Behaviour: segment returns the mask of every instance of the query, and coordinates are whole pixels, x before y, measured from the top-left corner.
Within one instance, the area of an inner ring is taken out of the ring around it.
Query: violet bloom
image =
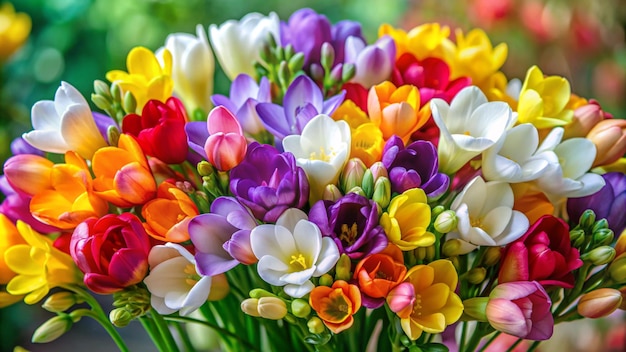
[[[345,63],[351,63],[355,65],[356,73],[351,82],[361,84],[364,88],[369,88],[386,80],[390,77],[395,64],[396,50],[395,43],[392,38],[388,36],[384,36],[380,38],[372,45],[367,45],[365,41],[357,37],[351,36],[346,39],[345,58]]]
[[[198,215],[191,220],[188,227],[190,238],[196,250],[195,258],[198,271],[202,276],[213,276],[226,272],[241,263],[246,264],[254,264],[257,260],[251,249],[250,238],[251,230],[258,225],[249,209],[237,202],[233,197],[218,197],[211,205],[210,213]]]
[[[317,224],[321,231],[323,236],[331,237],[337,245],[341,254],[345,253],[352,259],[357,260],[382,251],[388,244],[387,236],[383,229],[378,222],[378,211],[377,204],[373,201],[355,193],[349,193],[335,202],[324,200],[320,200],[313,205],[309,213],[309,221]]]
[[[97,127],[100,133],[104,138],[109,145],[111,143],[108,138],[108,129],[113,126],[119,130],[119,126],[118,125],[113,118],[107,115],[100,113],[96,112],[92,112],[93,117]]]
[[[205,151],[204,146],[209,136],[207,127],[207,123],[203,121],[192,121],[185,124],[185,132],[187,136],[187,143],[190,149],[186,158],[195,165],[196,164],[203,160],[207,160],[207,156]]]
[[[295,134],[300,135],[305,125],[314,117],[320,114],[331,115],[344,100],[345,91],[342,92],[324,101],[323,92],[312,79],[305,75],[300,75],[288,87],[283,100],[283,106],[271,103],[258,103],[256,109],[261,120],[266,129],[276,137],[276,145],[279,145],[281,140],[286,136]]]
[[[284,211],[290,208],[302,208],[308,203],[309,185],[305,171],[297,165],[294,155],[288,152],[280,153],[275,147],[254,142],[249,145],[245,159],[230,171],[230,189],[240,203],[250,208],[255,217],[264,222],[275,222]]]
[[[234,114],[240,123],[244,132],[250,135],[256,135],[264,130],[263,125],[256,111],[256,107],[258,103],[271,103],[270,83],[267,77],[262,77],[259,84],[251,77],[245,74],[239,74],[232,83],[228,97],[218,94],[213,95],[211,98],[215,106],[223,105]]]
[[[27,142],[21,137],[17,137],[11,142],[10,149],[13,155],[28,154],[32,154],[41,156],[45,156],[45,152],[42,151],[34,147]]]
[[[602,175],[605,181],[605,185],[597,192],[588,196],[577,198],[570,198],[567,202],[567,211],[570,218],[573,222],[577,222],[581,215],[586,209],[590,209],[594,211],[597,219],[605,218],[608,222],[609,227],[618,236],[626,227],[626,175],[620,172],[610,172]]]
[[[433,144],[427,141],[415,141],[405,148],[403,142],[398,136],[394,135],[386,143],[383,152],[382,162],[389,172],[389,177],[393,192],[400,193],[412,188],[422,188],[429,198],[433,198],[442,194],[448,189],[449,183],[449,176],[438,172],[438,162],[437,151]]]

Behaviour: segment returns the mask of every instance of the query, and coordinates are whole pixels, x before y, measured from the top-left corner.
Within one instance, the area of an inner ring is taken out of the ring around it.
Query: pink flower
[[[210,111],[207,121],[208,130],[210,135],[205,143],[204,148],[209,162],[220,171],[227,171],[238,165],[244,159],[247,149],[247,142],[239,123],[233,114],[223,106],[219,106]]]
[[[551,306],[551,300],[542,286],[535,281],[517,281],[498,285],[491,293],[486,308],[486,317],[491,326],[500,331],[520,338],[532,340],[546,340],[552,336],[554,325],[553,317],[550,310]]]

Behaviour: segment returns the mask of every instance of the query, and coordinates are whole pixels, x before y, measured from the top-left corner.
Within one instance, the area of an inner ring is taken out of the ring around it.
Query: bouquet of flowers
[[[92,111],[86,99],[70,84],[62,81],[53,100],[37,102],[32,108],[32,130],[13,142],[13,155],[4,165],[2,214],[0,218],[0,306],[20,302],[39,304],[56,315],[35,330],[32,341],[44,343],[60,337],[84,316],[98,320],[122,351],[128,350],[117,329],[138,319],[160,351],[193,350],[195,342],[186,329],[192,324],[208,327],[218,333],[223,350],[314,350],[471,351],[486,348],[503,335],[531,341],[529,350],[551,337],[556,323],[585,318],[599,318],[626,307],[626,235],[619,236],[626,226],[626,120],[614,118],[596,102],[572,94],[568,80],[530,67],[524,80],[508,80],[500,70],[507,57],[507,44],[493,45],[483,30],[462,31],[431,22],[407,31],[382,24],[377,41],[367,44],[359,23],[345,20],[334,24],[311,9],[301,9],[286,20],[254,13],[206,30],[198,25],[197,35],[173,33],[156,52],[137,46],[127,56],[127,71],[115,70],[95,82],[91,101],[104,113]],[[213,94],[214,53],[232,84],[228,95]],[[114,295],[113,307],[102,307],[94,295]]]

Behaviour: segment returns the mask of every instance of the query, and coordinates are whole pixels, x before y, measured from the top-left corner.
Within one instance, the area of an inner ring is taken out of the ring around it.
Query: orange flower
[[[373,298],[375,302],[371,302],[373,306],[369,308],[378,308],[377,303],[382,305],[389,292],[395,287],[403,281],[407,270],[403,263],[403,258],[399,249],[400,257],[396,258],[388,254],[382,253],[373,254],[365,258],[358,263],[354,271],[354,279],[358,279],[359,288],[364,295]]]
[[[152,174],[145,156],[136,140],[130,135],[122,134],[119,140],[118,147],[107,147],[99,149],[93,156],[92,167],[95,175],[94,186],[97,195],[120,207],[127,207],[145,203],[154,197],[156,190],[156,183]]]
[[[200,214],[196,206],[189,196],[172,184],[164,181],[159,187],[156,198],[145,204],[142,209],[142,215],[145,220],[144,227],[149,235],[154,238],[166,242],[174,242],[179,243],[189,240],[188,225],[191,219],[195,216]]]
[[[378,85],[372,87],[369,92],[368,99],[368,110],[371,121],[382,131],[384,140],[388,139],[394,134],[400,137],[406,145],[411,135],[411,134],[424,125],[430,116],[430,109],[428,104],[420,109],[420,95],[418,90],[415,86],[407,85],[397,87],[388,80]]]
[[[315,287],[310,294],[309,302],[311,306],[317,313],[319,317],[324,323],[333,333],[337,334],[351,327],[354,321],[353,316],[361,307],[361,294],[358,287],[342,280],[338,280],[333,283],[332,287],[322,286]]]
[[[554,210],[554,206],[542,192],[534,189],[527,183],[521,183],[517,184],[511,184],[514,194],[514,204],[513,209],[524,213],[531,224],[543,216],[553,214]]]

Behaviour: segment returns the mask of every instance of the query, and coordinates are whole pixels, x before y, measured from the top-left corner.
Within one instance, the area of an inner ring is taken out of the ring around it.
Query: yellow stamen
[[[296,263],[300,265],[302,269],[306,269],[307,267],[306,263],[306,259],[303,255],[299,253],[297,256],[293,255],[291,255],[291,260],[288,264],[292,265],[295,263]]]

